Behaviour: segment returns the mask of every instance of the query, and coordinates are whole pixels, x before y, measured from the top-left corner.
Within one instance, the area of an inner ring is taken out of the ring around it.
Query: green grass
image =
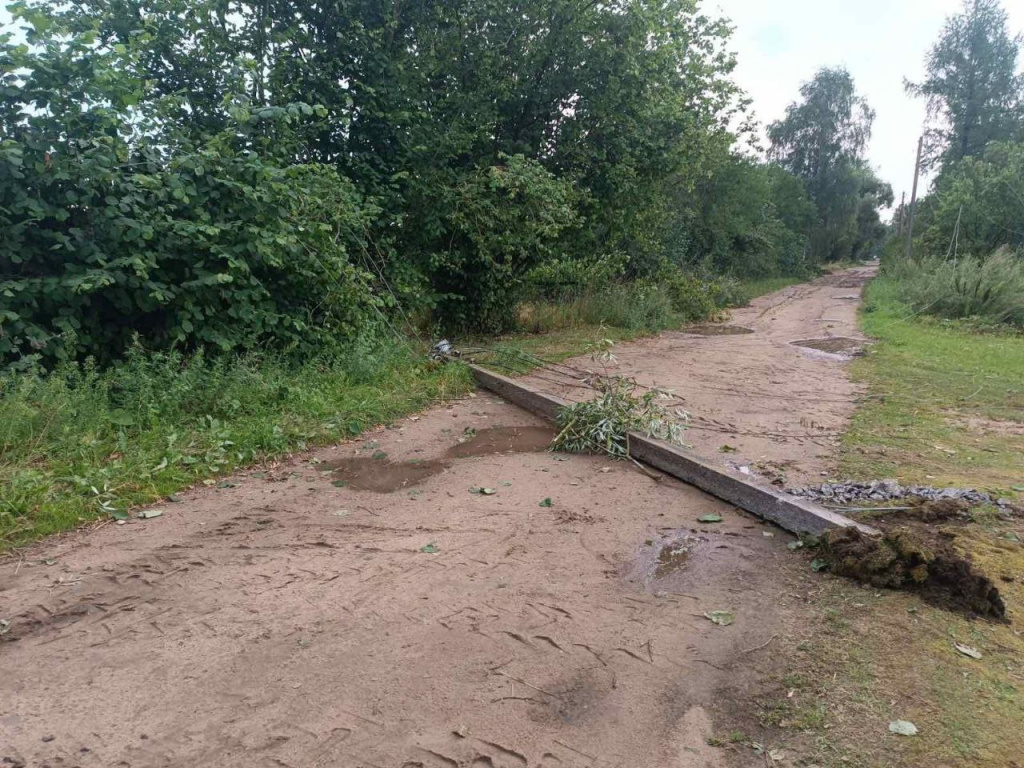
[[[892,477],[905,481],[926,481],[934,484],[969,485],[994,489],[1009,495],[1013,486],[1024,482],[1024,336],[1008,333],[977,333],[962,325],[917,316],[898,299],[898,287],[891,278],[879,278],[869,286],[861,326],[878,344],[853,365],[853,376],[867,387],[868,395],[843,440],[842,473],[850,478],[869,479]]]
[[[135,350],[120,366],[101,371],[85,366],[64,367],[47,376],[19,374],[0,380],[0,550],[97,519],[128,514],[129,510],[248,464],[355,436],[367,428],[469,390],[471,383],[465,367],[430,364],[423,353],[394,344],[352,349],[298,366],[272,359],[253,357],[215,361]]]

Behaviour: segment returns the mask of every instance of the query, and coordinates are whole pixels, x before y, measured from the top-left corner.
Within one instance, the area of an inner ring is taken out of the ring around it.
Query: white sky
[[[897,202],[904,190],[910,197],[917,140],[925,119],[924,102],[905,95],[902,79],[921,80],[927,54],[941,31],[945,18],[962,8],[961,0],[703,0],[704,12],[729,17],[736,28],[731,46],[739,58],[735,78],[753,100],[752,107],[762,124],[783,117],[786,106],[797,99],[799,86],[823,66],[845,65],[859,90],[877,114],[868,156],[881,177],[892,184]],[[1003,0],[1014,33],[1024,30],[1024,0]]]

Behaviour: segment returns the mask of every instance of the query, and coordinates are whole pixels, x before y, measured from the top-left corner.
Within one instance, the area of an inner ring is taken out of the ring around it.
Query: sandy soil
[[[46,541],[0,563],[0,614],[12,623],[0,647],[0,766],[291,766],[534,768],[540,766],[685,768],[765,765],[753,750],[710,748],[706,739],[736,727],[770,747],[775,736],[749,717],[752,700],[777,689],[778,648],[790,647],[806,625],[807,594],[818,577],[786,545],[791,537],[673,479],[654,480],[624,462],[537,452],[540,421],[482,394],[425,413],[362,439],[181,495],[181,502],[159,505],[162,516],[102,526]],[[856,291],[835,277],[762,300],[733,319],[757,333],[730,337],[665,336],[618,349],[623,366],[679,391],[705,428],[692,434],[706,453],[725,441],[741,450],[730,458],[796,460],[802,473],[813,474],[829,464],[829,439],[849,414],[853,394],[839,360],[787,346],[791,339],[853,334],[853,301],[830,298]],[[718,627],[702,615],[729,610],[736,623]],[[697,522],[711,512],[724,517],[718,525]],[[710,430],[736,424],[739,436]]]
[[[615,363],[607,367],[609,373],[635,377],[640,384],[671,390],[679,407],[691,414],[691,428],[686,440],[698,455],[747,467],[792,486],[817,481],[834,470],[838,440],[852,415],[859,391],[843,368],[868,342],[858,331],[856,315],[863,287],[877,268],[866,266],[834,274],[759,298],[748,307],[734,311],[726,323],[701,325],[614,347]],[[570,398],[588,396],[587,391],[576,388],[569,377],[547,370],[530,378],[539,389]],[[582,370],[605,371],[604,365],[585,358],[566,362]]]

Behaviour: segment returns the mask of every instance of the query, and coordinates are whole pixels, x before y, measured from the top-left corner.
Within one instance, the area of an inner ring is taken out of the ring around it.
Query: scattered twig
[[[743,651],[742,654],[748,654],[765,648],[775,640],[778,634],[773,634],[766,642],[761,645]]]
[[[553,698],[561,700],[561,697],[529,683],[519,678],[502,671],[497,671],[495,674],[501,675],[528,687],[534,690]]]
[[[594,756],[577,749],[559,740],[555,739],[553,741],[557,744],[569,750],[596,762],[597,758]]]

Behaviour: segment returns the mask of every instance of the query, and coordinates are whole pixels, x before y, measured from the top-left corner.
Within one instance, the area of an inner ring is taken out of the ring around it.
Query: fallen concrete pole
[[[732,473],[673,445],[632,432],[629,436],[630,455],[634,458],[796,534],[819,535],[834,527],[854,527],[869,535],[879,535],[879,531],[838,514],[812,502],[794,497],[738,473]],[[548,420],[555,420],[560,409],[569,404],[565,400],[533,389],[512,379],[474,365],[469,366],[479,386],[528,411]]]

